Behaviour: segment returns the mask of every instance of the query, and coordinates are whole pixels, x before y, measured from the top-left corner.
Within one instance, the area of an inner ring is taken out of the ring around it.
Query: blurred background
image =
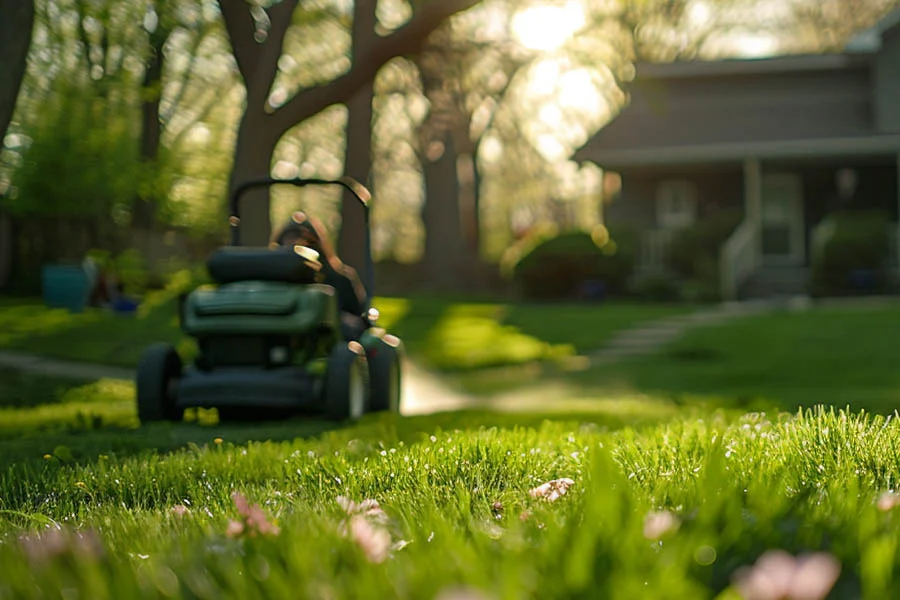
[[[0,4],[0,138],[0,289],[9,294],[37,294],[45,265],[78,264],[88,253],[114,260],[131,290],[139,295],[228,241],[227,191],[251,176],[355,177],[370,186],[375,196],[372,237],[382,293],[428,290],[591,298],[637,295],[653,299],[707,300],[791,292],[851,293],[892,291],[895,258],[900,142],[887,134],[900,133],[900,57],[895,0],[385,0],[355,3],[348,0],[3,0]],[[260,244],[299,206],[322,217],[337,238],[344,261],[361,268],[362,216],[337,191],[274,189],[245,205],[248,242]],[[869,195],[856,218],[825,223],[857,189]],[[798,174],[796,180],[766,179],[768,168]],[[818,210],[835,196],[836,211]]]

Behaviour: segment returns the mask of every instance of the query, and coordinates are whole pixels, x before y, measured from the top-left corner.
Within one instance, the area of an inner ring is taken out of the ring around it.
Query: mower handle
[[[263,187],[279,184],[286,184],[298,187],[305,187],[309,185],[337,185],[343,187],[352,193],[364,208],[368,208],[371,198],[371,194],[367,188],[353,178],[346,176],[336,180],[331,180],[314,178],[310,179],[297,178],[291,179],[278,179],[269,177],[245,181],[237,186],[231,196],[229,205],[230,213],[230,222],[233,229],[238,229],[240,221],[240,198],[247,191],[254,188]]]
[[[336,185],[344,188],[352,194],[360,203],[364,211],[364,218],[366,234],[365,247],[367,297],[371,298],[374,293],[374,268],[371,250],[370,213],[371,192],[361,183],[349,176],[345,176],[335,180],[315,178],[308,178],[278,179],[269,177],[245,181],[237,186],[231,196],[229,204],[230,215],[229,222],[231,229],[231,246],[240,246],[240,201],[243,194],[251,189],[279,184],[291,185],[300,188],[312,185]]]

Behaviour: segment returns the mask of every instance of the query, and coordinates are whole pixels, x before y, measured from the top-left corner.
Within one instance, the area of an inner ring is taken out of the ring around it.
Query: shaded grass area
[[[496,366],[550,360],[599,347],[615,332],[642,321],[691,310],[683,305],[670,307],[606,304],[594,306],[564,304],[558,305],[513,305],[489,301],[470,302],[458,299],[424,296],[412,298],[378,298],[375,303],[382,315],[380,324],[401,337],[412,357],[437,370],[460,371]],[[38,301],[0,305],[0,348],[20,350],[50,357],[129,367],[135,367],[145,347],[158,340],[171,343],[188,355],[193,346],[178,330],[175,301],[170,294],[158,293],[139,314],[129,316],[91,310],[78,314],[46,309]]]

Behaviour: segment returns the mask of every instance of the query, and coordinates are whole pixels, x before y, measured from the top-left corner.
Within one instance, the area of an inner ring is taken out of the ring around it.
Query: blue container
[[[90,289],[90,280],[85,270],[79,266],[55,265],[45,265],[42,271],[42,282],[43,298],[45,305],[51,308],[64,308],[75,313],[81,313],[85,308],[89,299]]]

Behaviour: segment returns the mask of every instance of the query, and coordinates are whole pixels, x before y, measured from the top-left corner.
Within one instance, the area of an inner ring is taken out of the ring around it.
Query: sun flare
[[[561,47],[568,39],[585,25],[585,15],[580,2],[570,1],[563,5],[548,5],[531,7],[519,13],[513,18],[512,27],[515,38],[526,48],[537,51],[552,51]]]

